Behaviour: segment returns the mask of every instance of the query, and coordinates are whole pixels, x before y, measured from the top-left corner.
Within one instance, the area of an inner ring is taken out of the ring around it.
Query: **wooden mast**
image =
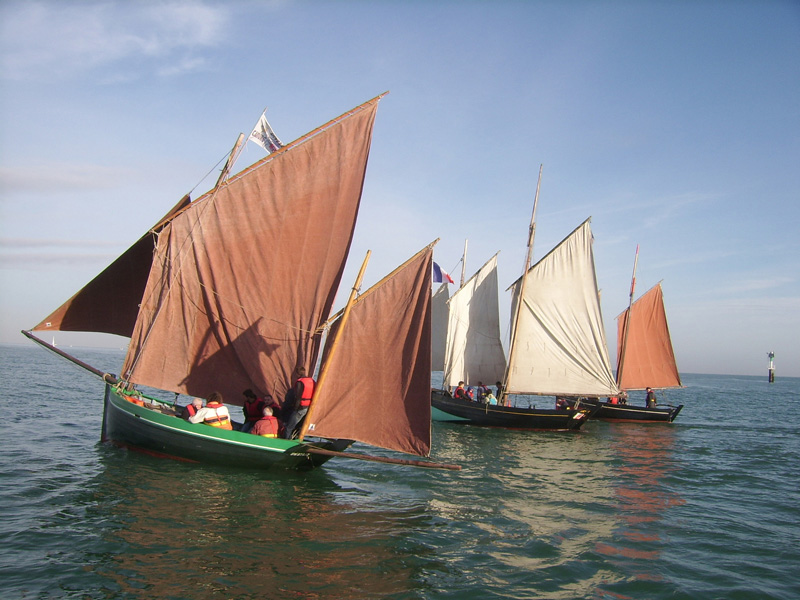
[[[228,177],[240,153],[245,140],[245,133],[240,133],[227,161],[226,162],[216,183],[215,188],[220,186]]]
[[[631,312],[633,301],[636,281],[635,276],[638,262],[639,246],[637,243],[629,299],[629,306],[627,311],[623,328],[623,337],[619,354],[619,358],[617,368],[616,380],[617,386],[621,389],[622,376],[629,332],[629,326],[631,318]]]
[[[527,254],[518,296],[516,310],[510,335],[509,355],[503,381],[503,398],[498,398],[498,402],[502,404],[507,404],[508,389],[507,389],[512,361],[515,351],[515,342],[522,306],[526,284],[527,275],[532,258],[532,254],[536,223],[535,221],[542,175],[543,166],[541,163],[539,173],[529,228],[529,236],[527,246]]]
[[[461,274],[460,287],[459,289],[463,287],[465,282],[466,262],[467,249],[468,243],[468,239],[465,239],[464,250],[462,257],[462,265]]]

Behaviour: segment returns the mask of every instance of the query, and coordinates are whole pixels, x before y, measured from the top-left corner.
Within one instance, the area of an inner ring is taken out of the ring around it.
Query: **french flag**
[[[433,262],[433,283],[441,283],[445,281],[452,284],[455,283],[448,273],[442,269],[440,267],[436,262]]]

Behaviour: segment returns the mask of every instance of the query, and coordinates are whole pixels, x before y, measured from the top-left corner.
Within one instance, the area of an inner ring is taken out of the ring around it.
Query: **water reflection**
[[[597,551],[613,560],[625,561],[619,565],[639,580],[655,580],[652,564],[659,559],[663,550],[668,543],[661,522],[665,512],[669,507],[682,505],[685,501],[666,486],[664,481],[676,468],[673,458],[676,432],[672,426],[616,424],[608,424],[611,454],[616,457],[613,481],[618,509],[617,518],[620,523],[613,542],[598,545]]]
[[[117,549],[108,560],[93,563],[124,597],[267,598],[280,594],[304,598],[374,598],[400,593],[413,587],[414,562],[399,560],[397,542],[406,514],[357,509],[342,500],[348,492],[335,485],[323,472],[309,474],[240,472],[189,465],[119,453],[106,459],[106,470],[93,482],[99,510],[108,511],[116,527],[104,530],[105,541],[113,542]]]

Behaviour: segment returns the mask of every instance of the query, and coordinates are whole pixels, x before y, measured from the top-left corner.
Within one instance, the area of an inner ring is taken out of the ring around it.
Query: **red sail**
[[[225,402],[240,403],[246,387],[282,398],[297,365],[313,372],[320,341],[316,330],[329,314],[342,275],[357,218],[378,97],[267,157],[202,197],[168,223],[160,233],[141,308],[122,372],[123,379],[155,388],[204,397],[215,391],[222,392]]]
[[[431,443],[430,373],[431,369],[431,284],[432,248],[428,246],[392,274],[361,295],[353,306],[347,321],[336,340],[334,352],[327,344],[323,360],[330,374],[320,385],[314,396],[307,436],[350,439],[381,447],[422,456],[429,456]],[[330,340],[336,336],[335,329],[329,335]]]
[[[666,318],[661,286],[659,283],[632,304],[630,322],[624,362],[621,366],[621,379],[618,383],[622,390],[643,389],[647,387],[658,388],[681,387],[681,382],[676,363]],[[617,317],[618,325],[617,364],[620,365],[620,353],[625,333],[626,310]]]
[[[98,332],[130,337],[134,328],[140,304],[151,267],[157,232],[162,224],[191,203],[188,194],[154,227],[76,294],[32,329],[36,330]]]

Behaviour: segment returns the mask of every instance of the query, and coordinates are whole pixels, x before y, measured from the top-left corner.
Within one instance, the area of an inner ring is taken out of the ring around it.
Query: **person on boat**
[[[214,392],[208,397],[206,406],[197,411],[195,415],[189,418],[190,423],[201,423],[222,429],[233,430],[228,409],[224,406],[222,395],[218,392]]]
[[[470,400],[469,396],[464,388],[464,381],[459,381],[458,385],[453,394],[453,398],[464,400]]]
[[[477,401],[485,403],[485,397],[490,391],[488,387],[484,385],[482,381],[479,381],[476,390],[477,398],[476,396]]]
[[[183,408],[181,412],[181,418],[188,421],[191,417],[195,415],[203,406],[203,400],[200,398],[193,398],[191,402],[185,406]]]
[[[250,430],[250,433],[264,437],[273,438],[279,437],[280,429],[280,425],[278,419],[274,416],[272,407],[268,406],[264,406],[262,410],[262,417],[256,421]]]
[[[294,407],[286,421],[284,435],[287,439],[291,439],[295,434],[295,430],[301,423],[307,413],[312,400],[315,383],[314,379],[306,375],[306,371],[304,367],[298,367],[295,372],[295,381],[292,387],[287,394],[285,404],[286,407]]]
[[[487,390],[483,398],[483,402],[486,404],[495,405],[497,405],[497,399],[490,388],[487,388]]]
[[[247,388],[243,393],[245,400],[242,408],[244,416],[244,422],[240,430],[244,433],[249,432],[256,422],[262,418],[263,409],[266,404],[264,399],[257,396],[252,389]]]
[[[496,390],[495,395],[498,400],[502,398],[503,391],[503,387],[501,382],[499,381],[497,382],[496,383]]]
[[[556,404],[555,408],[559,410],[565,410],[569,409],[569,405],[565,397],[557,397],[556,400]]]
[[[657,404],[657,400],[652,388],[648,387],[646,389],[647,394],[646,395],[646,408],[656,408]]]

